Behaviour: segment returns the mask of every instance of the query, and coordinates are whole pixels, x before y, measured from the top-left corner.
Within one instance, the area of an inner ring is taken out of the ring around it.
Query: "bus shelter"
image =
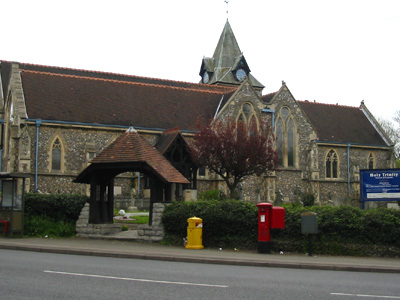
[[[0,208],[0,233],[2,233],[6,236],[11,236],[15,233],[23,235],[24,221],[24,196],[25,179],[30,176],[24,174],[16,173],[0,172],[1,185]]]

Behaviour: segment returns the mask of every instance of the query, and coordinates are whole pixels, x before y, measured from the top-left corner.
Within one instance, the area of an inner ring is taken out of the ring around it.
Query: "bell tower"
[[[244,56],[240,49],[232,29],[228,20],[227,20],[213,55],[212,57],[205,57],[203,58],[199,75],[201,76],[201,83],[207,84],[224,85],[232,86],[233,85],[239,85],[246,79],[248,79],[253,87],[257,90],[261,92],[264,87],[252,74]]]

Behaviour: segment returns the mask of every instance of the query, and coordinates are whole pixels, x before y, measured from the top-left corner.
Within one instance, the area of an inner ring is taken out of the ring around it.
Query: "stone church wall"
[[[89,162],[95,155],[99,153],[121,134],[124,130],[100,130],[95,128],[83,129],[70,126],[49,126],[41,125],[39,129],[38,173],[38,191],[45,193],[75,193],[86,194],[88,190],[87,185],[81,184],[77,184],[72,182],[81,171],[87,166]],[[63,151],[62,167],[60,171],[51,170],[51,150],[52,144],[57,137],[61,140]],[[35,172],[36,138],[36,126],[29,126],[28,130],[31,143],[30,144],[30,169],[33,176]],[[125,173],[115,179],[115,186],[120,187],[121,193],[116,197],[130,197],[130,188],[129,186],[130,176]],[[35,191],[34,178],[30,182],[30,190]]]
[[[126,130],[122,129],[101,129],[94,127],[61,126],[42,124],[39,128],[38,177],[38,191],[45,193],[73,193],[88,194],[88,185],[72,183],[73,179],[88,165],[92,154],[98,154],[116,138]],[[311,192],[310,173],[312,167],[310,146],[316,138],[314,131],[288,91],[282,91],[274,104],[274,108],[277,114],[283,106],[289,107],[295,123],[296,133],[296,143],[295,166],[280,169],[272,179],[251,177],[241,184],[240,191],[243,200],[255,203],[265,201],[275,202],[278,194],[285,201],[293,202],[297,200],[299,193]],[[318,166],[317,170],[318,178],[312,178],[314,183],[318,183],[319,200],[323,203],[341,203],[348,202],[348,184],[347,147],[335,145],[318,145]],[[29,190],[34,192],[35,186],[34,176],[35,172],[36,138],[36,124],[30,124],[24,128],[18,142],[16,139],[14,145],[18,160],[15,164],[19,171],[29,172],[32,176]],[[351,193],[355,194],[359,188],[359,169],[368,169],[368,157],[372,153],[376,169],[387,168],[388,151],[379,149],[350,146],[350,171]],[[240,108],[242,101],[249,101],[257,108],[257,101],[249,88],[243,88],[237,95],[230,105],[230,109],[224,112],[224,116],[234,116]],[[64,153],[62,171],[51,171],[51,145],[57,137],[61,140]],[[338,153],[339,161],[339,177],[335,179],[327,179],[325,172],[326,155],[332,149]],[[124,174],[114,180],[117,192],[116,199],[127,200],[130,196],[130,174]],[[214,189],[219,189],[227,193],[224,182],[213,175],[206,178],[198,178],[198,192]],[[153,145],[158,135],[150,133],[141,133],[145,140]],[[270,114],[261,114],[266,118],[270,118]]]
[[[304,193],[308,191],[308,187],[307,182],[301,179],[301,171],[292,170],[294,171],[278,171],[277,174],[276,193],[280,195],[281,199],[285,202],[296,202],[298,197],[299,193]]]
[[[279,198],[286,202],[296,202],[300,193],[310,192],[311,187],[303,177],[303,173],[311,170],[310,154],[310,143],[316,138],[316,134],[302,111],[293,97],[287,89],[285,85],[280,92],[276,96],[272,105],[275,111],[275,121],[281,116],[281,109],[286,106],[290,112],[289,117],[293,118],[295,132],[294,137],[295,143],[294,166],[279,166],[276,175],[276,198],[279,194]]]

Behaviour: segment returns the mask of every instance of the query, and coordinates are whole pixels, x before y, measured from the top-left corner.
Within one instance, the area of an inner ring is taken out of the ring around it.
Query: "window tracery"
[[[372,153],[370,153],[368,157],[368,169],[374,169],[374,157]]]
[[[237,123],[240,124],[247,126],[249,128],[253,128],[250,126],[255,126],[255,124],[258,128],[258,121],[256,115],[255,110],[252,104],[245,102],[242,106],[238,114]]]
[[[338,178],[338,157],[337,152],[331,149],[327,154],[326,159],[326,178]]]
[[[51,171],[62,171],[63,149],[61,141],[59,137],[56,137],[52,144],[51,149]]]
[[[296,163],[295,159],[296,157],[295,125],[294,120],[288,107],[283,107],[280,111],[277,118],[275,128],[275,133],[277,140],[276,145],[277,145],[279,164],[285,167],[294,167]]]

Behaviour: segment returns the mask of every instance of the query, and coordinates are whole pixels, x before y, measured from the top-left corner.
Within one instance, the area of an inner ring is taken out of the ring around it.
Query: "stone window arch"
[[[375,167],[375,161],[373,153],[369,153],[368,158],[367,165],[369,170],[370,169],[374,169]]]
[[[297,151],[296,134],[296,124],[294,119],[289,108],[287,107],[282,107],[279,112],[275,124],[275,135],[277,140],[276,145],[277,145],[279,164],[284,167],[295,167],[297,164],[296,155]]]
[[[249,128],[251,126],[258,129],[259,123],[254,107],[251,103],[247,102],[244,102],[240,109],[236,120],[238,124],[242,124]]]
[[[50,157],[49,162],[50,160],[50,167],[49,165],[50,172],[64,172],[64,152],[65,152],[62,140],[59,136],[56,136],[51,143],[50,153]]]
[[[338,155],[336,151],[332,149],[330,149],[327,154],[326,157],[326,178],[335,179],[339,177],[338,175],[339,173],[339,160]]]

